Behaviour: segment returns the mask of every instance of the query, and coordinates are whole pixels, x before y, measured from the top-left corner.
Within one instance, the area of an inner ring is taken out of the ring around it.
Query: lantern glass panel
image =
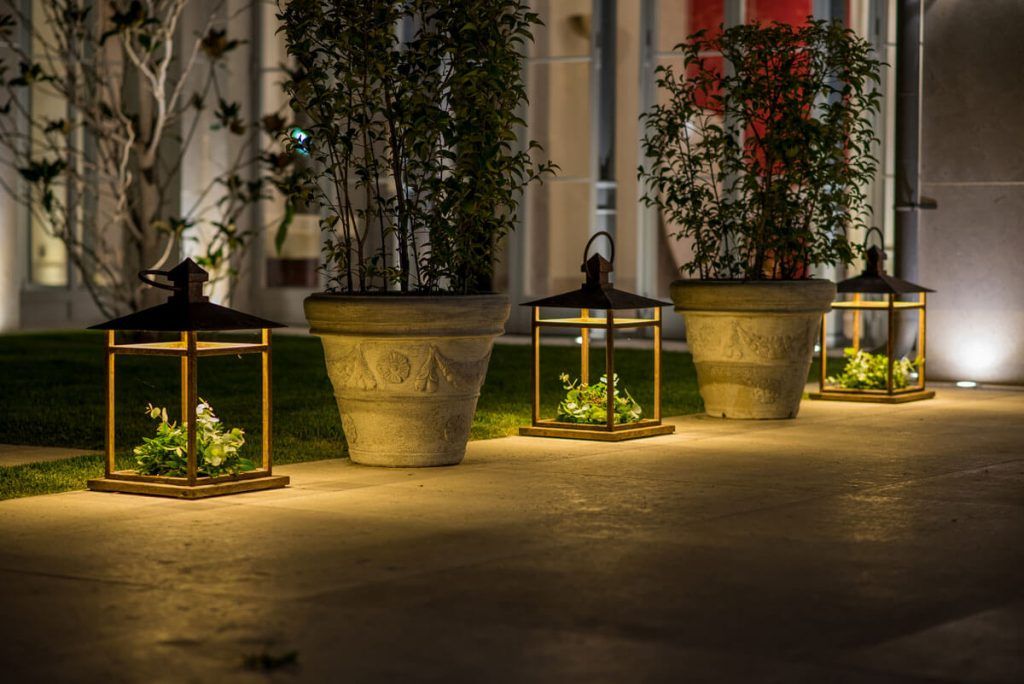
[[[921,388],[918,370],[921,356],[919,328],[921,317],[919,295],[892,296],[891,313],[888,295],[857,294],[839,299],[834,306],[841,316],[841,326],[836,344],[834,368],[826,376],[824,388],[836,390],[896,391]],[[890,339],[890,324],[894,328]]]
[[[180,424],[182,413],[182,400],[180,388],[180,364],[177,358],[171,357],[126,356],[117,358],[114,392],[115,428],[115,469],[123,471],[137,469],[137,463],[132,449],[143,443],[144,438],[154,438],[157,422],[146,413],[147,404],[166,408],[170,420]],[[159,340],[166,343],[171,340]]]
[[[145,471],[134,451],[148,440],[158,439],[161,444],[174,443],[172,439],[160,439],[159,429],[164,422],[172,428],[187,428],[185,394],[182,390],[183,364],[181,356],[166,353],[185,350],[187,346],[184,335],[163,332],[145,335],[143,339],[128,333],[115,333],[115,348],[117,355],[114,380],[115,472]],[[263,451],[264,435],[262,416],[262,359],[260,354],[242,353],[261,346],[262,332],[243,332],[221,333],[197,333],[197,349],[205,355],[196,365],[197,392],[196,405],[205,404],[213,415],[209,417],[224,435],[238,428],[244,441],[230,452],[229,467],[220,475],[251,472],[265,468]],[[159,476],[178,477],[186,474],[163,472],[174,467],[174,458],[162,459]],[[201,454],[197,454],[197,466],[203,470]],[[159,412],[155,417],[149,413],[148,406]],[[210,475],[198,472],[199,479]],[[203,420],[197,418],[197,428]]]
[[[224,355],[201,359],[199,364],[198,383],[198,397],[209,404],[225,430],[239,427],[243,432],[244,442],[238,452],[240,457],[252,463],[253,470],[263,467],[261,449],[263,433],[261,417],[261,358],[256,354]]]
[[[534,308],[534,384],[532,426],[521,430],[522,435],[572,437],[584,439],[624,439],[673,432],[674,428],[660,423],[660,310],[607,310],[580,310],[569,313],[558,309],[547,315],[539,308]],[[613,383],[616,374],[619,380],[617,388]],[[606,380],[599,390],[602,377]]]
[[[608,332],[605,328],[564,328],[568,335],[542,337],[541,343],[548,342],[541,354],[541,417],[561,422],[607,424],[607,392],[596,390],[608,376],[607,364]],[[650,384],[654,377],[652,355],[648,349],[622,348],[637,340],[651,344],[650,338],[643,339],[642,329],[618,328],[614,334],[613,376],[618,375],[617,395],[621,401],[611,403],[614,424],[635,423],[650,415],[653,392]],[[578,317],[596,323],[606,322],[605,311],[591,311]],[[640,312],[622,312],[628,315],[614,320],[637,320],[645,318]],[[634,406],[641,407],[641,416],[633,418],[629,415]],[[606,410],[594,411],[595,405]]]

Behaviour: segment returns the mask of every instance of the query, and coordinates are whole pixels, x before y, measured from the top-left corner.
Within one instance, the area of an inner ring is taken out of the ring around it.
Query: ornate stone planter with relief
[[[836,293],[836,285],[828,280],[759,281],[679,280],[671,284],[671,296],[676,309],[685,319],[687,340],[697,371],[699,388],[708,415],[725,418],[754,419],[794,418],[797,414],[807,378],[822,315],[829,310]]]
[[[461,296],[415,296],[314,294],[305,300],[304,307],[312,332],[322,339],[328,375],[332,383],[352,461],[366,465],[408,467],[455,465],[463,459],[474,413],[495,337],[503,333],[509,310],[508,296],[497,294]]]

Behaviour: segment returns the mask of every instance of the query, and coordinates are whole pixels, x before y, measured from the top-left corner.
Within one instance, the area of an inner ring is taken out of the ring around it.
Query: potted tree
[[[287,50],[296,67],[285,86],[302,128],[290,131],[292,151],[309,162],[287,187],[293,207],[315,207],[320,212],[327,291],[310,296],[303,305],[312,332],[321,338],[352,460],[364,464],[403,467],[457,464],[461,462],[495,336],[501,334],[510,309],[507,296],[490,292],[496,244],[513,226],[524,187],[552,169],[551,164],[537,162],[516,141],[526,97],[520,66],[537,17],[522,0],[479,0],[457,3],[440,0],[292,0],[279,6]]]
[[[873,115],[879,108],[879,62],[872,58],[870,45],[840,24],[811,21],[802,26],[749,24],[694,34],[676,48],[683,61],[682,73],[667,65],[658,69],[658,85],[665,98],[644,115],[646,129],[643,145],[649,164],[640,170],[647,204],[658,207],[678,238],[692,243],[692,259],[680,269],[695,278],[673,281],[670,295],[683,316],[707,414],[733,418],[793,418],[798,412],[822,313],[827,312],[836,292],[832,281],[811,277],[813,267],[852,263],[859,250],[847,237],[851,229],[864,228],[868,207],[864,188],[875,173]]]

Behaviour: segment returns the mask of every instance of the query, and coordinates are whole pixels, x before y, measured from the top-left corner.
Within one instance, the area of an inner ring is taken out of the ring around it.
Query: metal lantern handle
[[[613,236],[607,231],[599,231],[592,236],[587,242],[584,250],[583,261],[586,264],[588,253],[593,242],[599,237],[603,236],[607,238],[610,246],[610,251],[609,262],[613,264],[615,256],[615,245]]]
[[[166,278],[170,272],[153,269],[149,269],[147,270],[143,270],[138,273],[138,278],[143,282],[152,286],[163,289],[175,291],[178,291],[179,288],[173,285],[158,282],[158,281],[146,277],[147,274],[162,276]]]
[[[866,249],[870,240],[872,233],[877,233],[879,240],[879,248],[884,251],[884,235],[880,228],[873,226],[868,229],[865,235],[863,246]]]

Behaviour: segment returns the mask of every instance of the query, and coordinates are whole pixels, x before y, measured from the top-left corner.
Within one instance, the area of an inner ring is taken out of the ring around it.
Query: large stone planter
[[[396,467],[455,465],[463,459],[480,389],[487,370],[494,338],[502,333],[510,310],[506,295],[440,296],[352,295],[313,294],[303,302],[312,333],[322,339],[328,374],[333,386],[352,461],[363,464]]]
[[[836,285],[829,280],[767,281],[755,282],[680,280],[671,284],[671,296],[676,309],[685,318],[687,339],[696,367],[700,390],[707,414],[717,417],[747,419],[775,419],[796,417],[805,386],[822,315],[829,310],[836,293]]]

